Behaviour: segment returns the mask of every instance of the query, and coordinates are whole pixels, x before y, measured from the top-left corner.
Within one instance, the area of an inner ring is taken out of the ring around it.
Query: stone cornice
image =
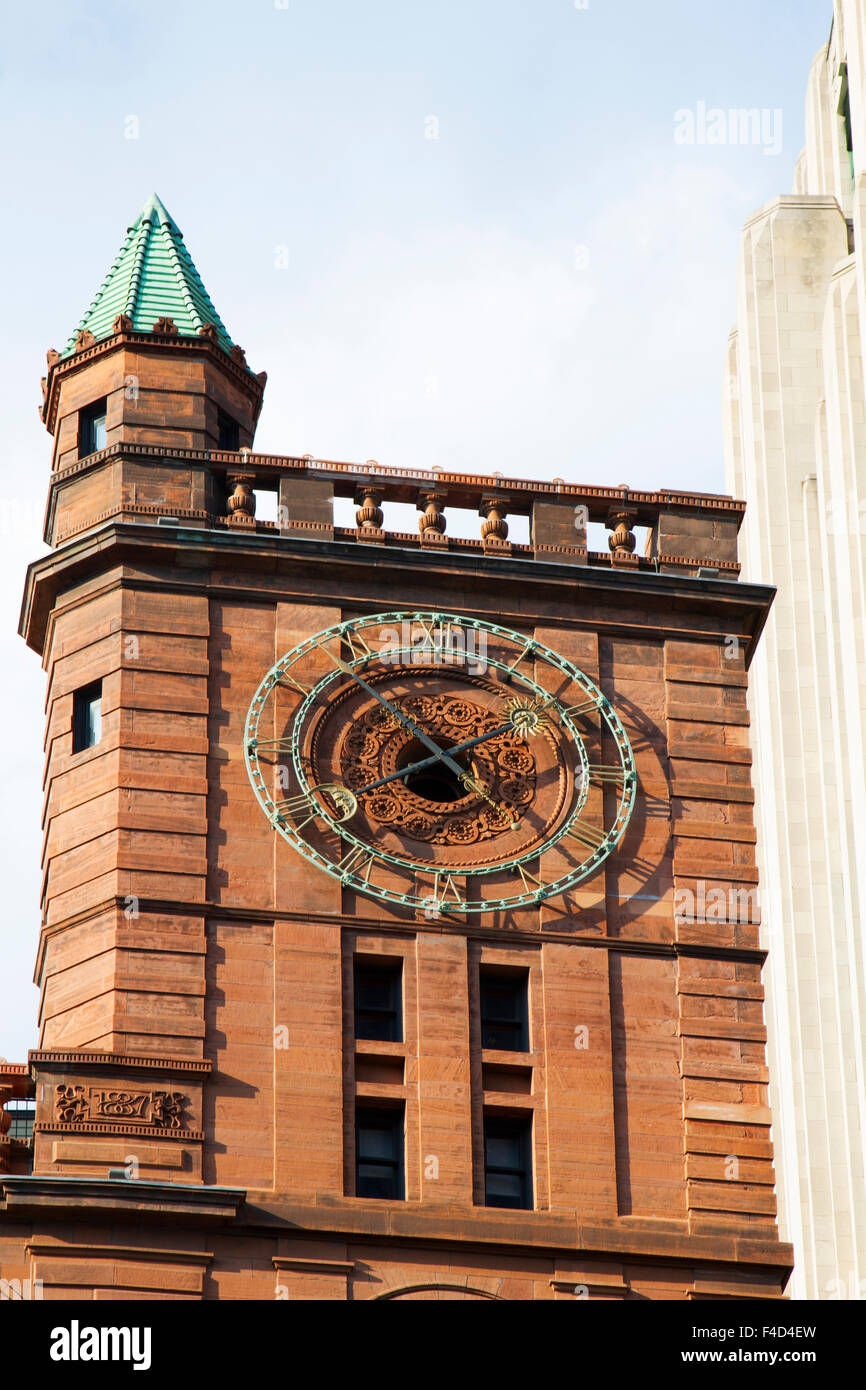
[[[418,1206],[352,1199],[320,1201],[282,1200],[278,1193],[249,1189],[240,1219],[240,1228],[303,1231],[307,1234],[339,1236],[341,1240],[355,1238],[378,1242],[389,1239],[402,1244],[454,1245],[456,1227],[462,1249],[489,1249],[494,1245],[500,1253],[553,1254],[604,1259],[616,1255],[632,1261],[696,1266],[747,1265],[776,1271],[782,1287],[793,1264],[792,1245],[749,1235],[745,1227],[702,1233],[690,1232],[686,1221],[626,1217],[588,1223],[581,1222],[576,1212],[508,1211],[507,1219],[499,1218],[491,1208],[450,1208],[444,1213]]]
[[[115,333],[68,357],[59,357],[51,362],[45,384],[42,418],[49,432],[54,433],[61,380],[98,358],[125,347],[168,349],[174,352],[201,354],[213,358],[219,365],[248,395],[257,400],[256,419],[260,410],[266,379],[266,373],[255,374],[247,367],[234,360],[224,348],[208,336],[150,332],[129,330]]]
[[[286,578],[280,597],[303,593],[309,599],[311,563],[325,561],[329,576],[336,576],[346,600],[373,613],[380,604],[379,598],[363,598],[361,578],[369,582],[371,560],[386,584],[409,586],[414,578],[461,588],[460,610],[488,617],[489,607],[466,605],[466,580],[473,579],[475,592],[497,593],[499,620],[521,622],[521,608],[508,609],[509,579],[515,593],[534,588],[534,602],[552,591],[568,597],[569,613],[558,620],[580,630],[602,630],[616,635],[674,637],[687,630],[690,639],[718,640],[718,629],[685,628],[675,620],[679,600],[685,600],[691,613],[705,611],[745,643],[747,666],[775,594],[771,587],[722,578],[707,578],[612,566],[576,566],[538,559],[495,556],[472,549],[439,554],[429,549],[359,545],[353,541],[327,540],[238,530],[171,527],[113,521],[91,531],[29,565],[18,630],[30,646],[41,653],[57,593],[125,559],[154,563],[173,573],[158,580],[159,591],[230,593],[235,601],[274,597],[273,575]],[[644,616],[620,623],[612,614],[603,620],[582,618],[579,601],[592,596],[617,604],[636,603]],[[230,561],[250,578],[247,586],[221,584],[201,575],[210,566],[220,571]],[[200,564],[180,570],[173,559],[179,546]],[[256,587],[257,574],[267,574],[267,588]],[[645,611],[649,606],[658,612],[658,621]],[[445,591],[441,607],[449,606]],[[138,586],[149,587],[143,577]]]
[[[537,930],[508,929],[508,941],[537,946],[549,942],[595,947],[615,953],[672,959],[679,957],[721,959],[737,962],[763,964],[768,953],[761,947],[733,946],[718,942],[661,941],[586,933],[562,932],[542,927]],[[259,909],[206,902],[182,902],[143,898],[138,901],[141,915],[170,912],[175,915],[201,917],[210,920],[238,923],[311,922],[311,913],[289,910]],[[457,935],[478,941],[502,940],[502,929],[477,922],[470,924],[447,920],[443,914],[434,924],[424,920],[375,917],[364,918],[362,930],[383,934],[425,933],[435,935]],[[113,906],[122,907],[124,899],[119,898],[102,901],[67,921],[42,928],[35,975],[37,983],[48,939],[102,914]],[[358,917],[345,913],[315,913],[313,917],[318,924],[360,930]],[[713,927],[727,924],[689,918],[689,925]]]
[[[161,1264],[187,1265],[207,1267],[214,1259],[213,1252],[146,1246],[79,1244],[58,1239],[34,1238],[25,1244],[26,1255],[38,1258],[85,1259],[89,1261],[97,1259],[126,1259],[138,1262],[155,1262]]]
[[[745,221],[743,225],[744,231],[781,210],[828,211],[837,210],[844,225],[845,217],[843,209],[834,195],[828,194],[813,194],[794,193],[777,195],[754,211]]]
[[[159,1074],[185,1076],[190,1079],[206,1080],[214,1068],[211,1059],[201,1060],[104,1053],[87,1050],[72,1051],[60,1050],[31,1050],[28,1054],[28,1066],[32,1077],[39,1067],[56,1071],[114,1073],[112,1072],[151,1071]]]
[[[448,492],[453,504],[476,510],[482,498],[493,491],[509,503],[509,514],[528,514],[533,501],[541,499],[570,503],[583,501],[607,505],[623,503],[634,509],[696,509],[740,519],[745,513],[746,503],[727,495],[665,490],[652,491],[568,483],[563,481],[514,478],[492,475],[382,467],[288,455],[277,455],[250,451],[196,450],[120,442],[54,473],[52,481],[60,481],[118,456],[169,466],[196,464],[227,473],[249,472],[272,473],[275,478],[285,474],[333,482],[336,495],[353,497],[359,485],[383,486],[394,500],[415,502],[419,489],[434,487]],[[176,337],[142,334],[119,334],[111,343],[140,338],[148,342],[153,336],[170,345],[179,341]],[[106,344],[99,344],[69,361],[77,361]],[[238,370],[229,357],[229,365]]]
[[[92,1220],[126,1221],[137,1227],[144,1221],[161,1221],[199,1226],[206,1224],[223,1224],[237,1220],[246,1195],[243,1189],[138,1180],[37,1176],[15,1177],[1,1176],[0,1181],[0,1217],[66,1219],[80,1223]]]

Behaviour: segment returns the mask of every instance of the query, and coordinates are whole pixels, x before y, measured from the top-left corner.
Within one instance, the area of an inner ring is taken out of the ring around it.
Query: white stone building
[[[739,258],[737,325],[729,341],[725,386],[727,480],[730,490],[750,503],[741,539],[744,578],[773,582],[779,592],[752,670],[751,691],[763,927],[770,954],[765,976],[780,1219],[783,1237],[794,1242],[796,1266],[789,1292],[796,1298],[866,1298],[866,941],[866,431],[863,347],[866,310],[866,0],[837,0],[830,38],[813,63],[807,88],[807,145],[796,166],[793,194],[777,197],[748,219]]]

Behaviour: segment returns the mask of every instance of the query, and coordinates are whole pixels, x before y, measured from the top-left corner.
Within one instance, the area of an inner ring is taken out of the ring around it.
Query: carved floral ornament
[[[111,1124],[122,1122],[151,1125],[154,1129],[175,1130],[184,1129],[184,1109],[189,1099],[181,1093],[164,1091],[137,1091],[105,1089],[72,1084],[61,1084],[56,1087],[55,1118],[58,1123],[71,1126],[83,1124]]]
[[[510,732],[488,740],[475,754],[481,779],[497,806],[471,793],[447,808],[424,800],[397,779],[368,801],[367,814],[374,821],[400,831],[414,839],[435,844],[466,845],[496,837],[509,830],[535,796],[536,762],[527,744]],[[349,731],[340,750],[344,784],[356,790],[375,780],[381,765],[394,765],[411,738],[396,717],[380,706],[372,706]],[[468,737],[493,731],[501,721],[495,712],[463,698],[418,695],[403,701],[404,710],[443,740],[457,744]]]

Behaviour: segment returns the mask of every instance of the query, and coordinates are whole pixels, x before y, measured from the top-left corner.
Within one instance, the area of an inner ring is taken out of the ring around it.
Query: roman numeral
[[[579,715],[592,712],[598,709],[599,705],[596,699],[591,698],[581,702],[565,708],[561,711],[567,715]]]
[[[623,768],[619,765],[589,764],[588,769],[590,780],[598,784],[608,784],[623,785]]]
[[[292,691],[305,697],[310,693],[311,687],[298,680],[287,672],[283,672],[278,680],[274,682],[275,686],[292,689]]]
[[[418,618],[413,621],[413,626],[420,626],[424,633],[427,641],[422,641],[420,645],[416,644],[414,639],[410,640],[410,644],[413,650],[422,650],[429,644],[432,649],[436,650],[436,635],[438,632],[440,648],[443,640],[443,629],[441,623],[436,628],[427,620]]]
[[[350,651],[353,659],[356,660],[361,657],[371,657],[375,654],[359,631],[348,631],[343,634],[344,640]]]
[[[534,641],[530,639],[522,650],[515,659],[511,665],[506,668],[507,672],[513,673],[521,661],[536,650],[536,645]]]
[[[344,881],[351,876],[357,876],[365,870],[364,881],[368,884],[374,857],[373,852],[359,845],[353,845],[337,863],[335,867],[340,873]]]
[[[281,814],[287,813],[295,823],[295,828],[300,830],[320,814],[320,809],[314,799],[304,792],[275,802],[275,811]],[[297,819],[305,810],[309,813],[301,820]]]
[[[517,863],[514,867],[520,875],[523,883],[524,888],[527,892],[531,892],[541,890],[544,886],[540,879],[527,871],[522,863]]]
[[[565,832],[566,836],[570,837],[586,848],[597,850],[603,845],[607,838],[607,833],[602,829],[577,821]]]
[[[449,890],[454,894],[454,903],[459,907],[464,907],[464,900],[460,895],[455,885],[453,875],[449,873],[445,877],[444,886],[440,894],[440,884],[439,875],[437,874],[435,880],[433,896],[441,903],[445,905]]]

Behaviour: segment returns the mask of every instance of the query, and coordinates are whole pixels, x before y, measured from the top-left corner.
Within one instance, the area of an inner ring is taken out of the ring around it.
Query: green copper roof
[[[182,233],[156,194],[153,194],[127,233],[123,244],[94,300],[61,354],[65,357],[74,351],[76,335],[83,330],[89,330],[97,341],[112,335],[114,320],[122,313],[130,317],[135,331],[151,331],[158,317],[172,318],[180,334],[195,335],[208,322],[216,328],[220,345],[228,351],[233,344],[217,313],[183,241]]]

